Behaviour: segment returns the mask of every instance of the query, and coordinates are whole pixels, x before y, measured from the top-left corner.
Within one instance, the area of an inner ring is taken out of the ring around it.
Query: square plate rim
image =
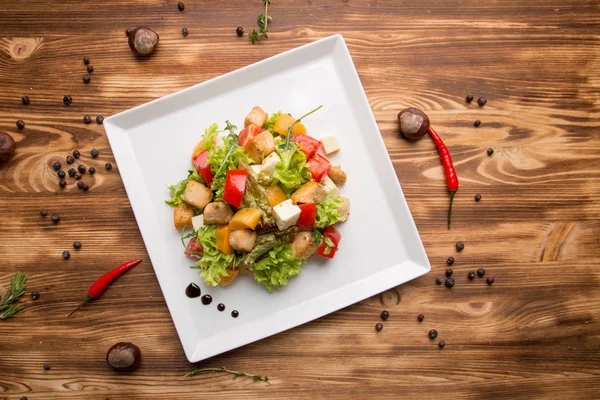
[[[167,298],[157,268],[152,264],[172,319],[187,358],[191,362],[197,362],[298,326],[360,301],[423,275],[430,271],[431,267],[413,218],[403,193],[392,163],[388,154],[386,166],[396,176],[394,189],[402,200],[401,204],[410,217],[410,229],[417,235],[420,246],[417,250],[417,260],[413,257],[347,285],[339,287],[324,294],[298,303],[287,310],[294,309],[295,317],[291,319],[280,318],[266,328],[262,318],[246,322],[244,326],[253,334],[242,338],[232,329],[226,330],[217,337],[213,336],[201,340],[195,346],[194,350],[190,351],[191,346],[186,346],[175,318],[175,300],[172,305]],[[205,85],[213,84],[237,74],[275,62],[281,58],[293,56],[293,53],[312,47],[331,45],[330,56],[338,45],[343,46],[343,62],[349,62],[351,73],[351,83],[359,88],[361,107],[368,109],[369,118],[367,122],[373,130],[379,132],[378,126],[346,44],[341,34],[337,34],[288,50],[284,52],[164,96],[108,117],[104,120],[106,133],[118,166],[119,164],[117,153],[127,153],[127,150],[115,151],[113,144],[117,147],[117,142],[128,140],[127,131],[116,123],[120,119],[136,113],[154,104],[171,101],[171,99],[189,91],[197,90]],[[142,231],[141,222],[129,190],[135,185],[121,173],[121,177],[150,259],[152,258]],[[331,297],[336,301],[327,301],[328,307],[318,307],[318,313],[309,305]],[[376,145],[387,155],[387,151],[381,135],[377,135]],[[406,272],[410,266],[415,272],[406,276]],[[397,273],[401,269],[405,272],[404,277]],[[123,135],[119,139],[116,135]],[[224,347],[223,342],[228,343]]]

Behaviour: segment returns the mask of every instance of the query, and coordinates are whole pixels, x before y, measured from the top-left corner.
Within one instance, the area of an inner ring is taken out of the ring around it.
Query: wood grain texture
[[[40,290],[40,300],[24,299],[25,309],[12,319],[0,322],[0,399],[41,399],[318,398],[337,399],[360,398],[597,398],[600,388],[600,247],[600,13],[597,1],[440,1],[274,0],[269,8],[273,17],[270,39],[254,46],[234,35],[236,25],[251,30],[261,9],[261,1],[214,2],[187,0],[184,13],[178,12],[175,1],[12,1],[0,2],[0,129],[11,133],[18,143],[17,157],[0,171],[0,293],[13,273],[21,269],[29,275],[28,290]],[[185,358],[151,266],[147,261],[134,269],[92,307],[67,320],[63,317],[78,303],[95,276],[124,260],[148,257],[117,169],[106,173],[103,164],[114,161],[102,125],[82,123],[83,114],[107,116],[334,33],[345,37],[433,267],[431,274],[305,325],[200,363],[269,375],[271,385],[215,373],[184,379],[191,366]],[[455,201],[453,230],[445,228],[447,197],[442,169],[431,140],[410,143],[397,136],[396,113],[409,105],[425,110],[452,153],[462,185]],[[72,184],[60,191],[51,164],[76,148],[82,152],[82,162],[100,171],[87,181],[92,189],[84,195]],[[106,349],[121,339],[133,341],[143,349],[143,364],[135,373],[115,373],[104,362]],[[161,34],[158,52],[146,60],[135,59],[126,44],[125,27],[148,25]],[[436,286],[434,276],[443,275],[447,256],[454,255],[454,289]],[[483,266],[496,280],[493,286],[466,278],[467,272]],[[84,54],[90,56],[95,70],[90,85],[82,84]],[[85,245],[67,263],[59,256],[76,239]],[[468,93],[489,98],[485,108],[463,102]],[[442,351],[426,335],[433,327],[448,344]],[[392,314],[379,334],[373,329],[383,308]],[[62,215],[60,225],[38,215],[42,207]],[[457,255],[453,244],[463,240],[466,249]],[[99,159],[88,157],[91,147],[101,150]],[[61,103],[66,93],[75,101],[68,107]],[[16,130],[16,119],[27,122],[24,131]],[[23,94],[31,97],[30,106],[20,104]],[[183,39],[180,32],[185,25],[191,33]],[[484,196],[478,204],[472,198],[477,192]],[[488,147],[496,149],[492,158],[485,155]],[[423,323],[415,321],[418,313],[426,314]]]

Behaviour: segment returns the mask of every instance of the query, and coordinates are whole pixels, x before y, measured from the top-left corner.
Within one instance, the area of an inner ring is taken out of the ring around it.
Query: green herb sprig
[[[297,123],[301,122],[302,119],[308,116],[317,111],[323,107],[323,105],[321,105],[316,108],[303,115],[299,118],[294,121],[288,129],[288,134],[286,139],[285,148],[287,150],[289,150],[290,146],[290,141],[293,134],[295,138],[295,136],[292,131],[294,127]]]
[[[260,14],[257,19],[257,24],[259,28],[259,31],[254,30],[248,34],[249,39],[253,45],[258,41],[265,39],[268,39],[268,24],[271,18],[268,14],[268,5],[270,4],[270,0],[264,0],[265,10],[264,14]]]
[[[22,297],[25,292],[25,287],[27,280],[26,275],[22,272],[17,272],[14,277],[10,281],[10,288],[5,293],[0,303],[0,321],[12,317],[17,312],[24,308],[22,305],[17,304],[18,300]]]
[[[266,382],[270,384],[268,376],[264,375],[257,375],[249,374],[245,372],[242,372],[230,370],[225,367],[215,367],[201,368],[196,367],[192,371],[185,375],[185,377],[189,377],[194,376],[200,373],[207,372],[215,372],[220,373],[218,372],[228,373],[233,375],[233,379],[237,379],[239,377],[249,377],[256,381],[262,381]]]

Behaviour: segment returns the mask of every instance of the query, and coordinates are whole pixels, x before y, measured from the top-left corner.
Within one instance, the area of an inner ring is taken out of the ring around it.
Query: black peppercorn
[[[32,300],[36,300],[39,299],[40,295],[41,294],[37,291],[35,290],[31,292],[31,294]]]
[[[98,150],[94,148],[94,149],[91,150],[90,153],[93,158],[97,158],[99,154]]]
[[[69,95],[65,95],[63,98],[63,103],[66,105],[70,105],[72,102],[73,101],[71,96]]]
[[[488,285],[492,285],[494,282],[494,278],[492,277],[488,277],[486,280],[486,281]]]
[[[448,256],[447,263],[449,265],[453,265],[455,261],[454,257],[450,256],[449,258]]]
[[[66,251],[63,251],[62,256],[64,260],[65,258],[65,260],[70,258],[70,252],[68,250],[64,250]]]
[[[478,105],[481,107],[482,107],[487,103],[487,99],[484,97],[479,97],[477,101]]]
[[[91,81],[91,79],[90,75],[87,74],[82,77],[84,78],[82,78],[84,83],[87,84]]]
[[[481,121],[478,119],[474,121],[474,125],[475,127],[479,127],[481,125]]]
[[[57,171],[61,169],[61,163],[57,161],[55,162],[54,162],[52,166],[55,171]]]
[[[468,276],[467,274],[469,280],[473,280],[474,279],[476,275],[474,271],[472,271],[468,272]]]
[[[78,171],[82,174],[84,174],[86,171],[86,167],[83,165],[79,165],[78,167]]]
[[[484,276],[486,272],[484,268],[479,268],[477,271],[477,275],[480,277],[483,277]]]
[[[68,171],[68,175],[71,177],[74,177],[76,174],[76,170],[74,168],[70,168]]]
[[[383,324],[381,323],[377,323],[375,326],[375,327],[377,331],[381,331],[383,328]]]
[[[79,189],[83,189],[85,184],[83,181],[79,181],[78,183],[77,181],[77,185]]]
[[[44,217],[47,216],[47,210],[45,209],[41,209],[40,211],[40,215]]]
[[[95,68],[91,65],[88,65],[87,68],[88,73],[93,73],[94,69]]]
[[[26,105],[30,104],[30,98],[27,96],[23,96],[22,99],[22,104],[25,105]]]
[[[380,316],[382,320],[386,321],[389,317],[389,312],[384,310],[385,311],[382,311]]]
[[[430,339],[434,339],[438,336],[438,332],[434,329],[431,329],[428,334],[428,335]]]
[[[467,103],[471,103],[473,101],[474,97],[471,95],[467,95],[466,97],[466,101]]]
[[[66,177],[66,173],[62,170],[59,170],[57,174],[59,178],[64,179]]]
[[[225,310],[225,305],[223,303],[219,303],[217,306],[218,311],[222,312],[223,311]]]
[[[435,282],[439,285],[440,285],[444,282],[443,278],[438,276],[437,278],[436,276]]]
[[[236,29],[236,33],[238,37],[242,37],[244,33],[244,30],[242,26],[238,26]]]
[[[449,288],[452,288],[454,286],[455,282],[453,278],[448,278],[445,282],[445,286]]]
[[[188,35],[189,32],[187,28],[183,27],[185,28],[182,28],[182,34],[184,37]]]
[[[83,59],[84,64],[86,64],[86,65],[90,63],[90,58],[88,56],[84,56]]]
[[[94,167],[90,167],[88,170],[88,171],[90,175],[94,175],[96,171]]]
[[[74,242],[73,243],[73,248],[77,249],[81,249],[82,245],[80,241],[76,241]]]
[[[110,163],[106,163],[105,165],[105,169],[110,171],[112,168],[112,164]]]
[[[81,173],[77,172],[76,172],[74,176],[74,177],[76,180],[80,180],[82,177]]]
[[[53,214],[51,217],[52,221],[55,223],[61,222],[60,221],[60,216],[57,214]]]
[[[442,340],[438,343],[439,348],[444,348],[445,346],[445,342],[446,341]]]
[[[183,2],[179,2],[177,5],[177,6],[179,10],[179,11],[183,11],[185,7],[184,3]]]
[[[482,197],[481,194],[476,194],[474,198],[476,202],[479,202],[480,201]]]
[[[127,28],[125,32],[127,37],[129,37],[131,35],[132,31],[132,29],[131,28]]]
[[[25,124],[23,120],[17,120],[16,123],[17,128],[20,129],[20,130],[24,128]]]
[[[84,183],[83,189],[86,193],[89,189],[89,185],[85,184]]]
[[[66,160],[67,164],[73,164],[75,160],[76,159],[72,156],[70,155],[66,157]]]
[[[457,242],[456,245],[456,250],[459,252],[461,252],[464,248],[465,247],[463,242]]]
[[[91,116],[89,115],[85,115],[83,118],[84,123],[86,124],[90,124],[92,121]]]
[[[445,275],[448,277],[452,276],[453,272],[453,270],[449,268],[445,271]]]
[[[239,311],[235,310],[234,309],[231,313],[231,315],[233,318],[237,318],[239,315]]]
[[[81,155],[79,150],[74,150],[73,153],[72,153],[75,159],[78,159],[80,156]]]
[[[43,367],[45,371],[46,370],[50,370],[51,368],[50,364],[48,363],[44,363]]]
[[[96,118],[97,125],[98,124],[103,124],[104,117],[102,115],[98,115]]]
[[[66,187],[67,186],[67,182],[64,180],[60,180],[59,182],[59,186],[62,188]]]
[[[423,314],[419,314],[417,317],[417,319],[420,323],[421,322],[424,320],[425,316]]]
[[[494,153],[494,149],[492,148],[488,148],[487,151],[487,155],[490,156]]]

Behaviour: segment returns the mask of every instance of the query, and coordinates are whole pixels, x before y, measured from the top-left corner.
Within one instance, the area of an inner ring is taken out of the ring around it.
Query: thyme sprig
[[[233,375],[233,379],[237,379],[239,377],[249,377],[256,381],[262,381],[266,382],[270,384],[268,376],[264,375],[255,375],[244,372],[241,372],[228,369],[225,367],[213,367],[201,368],[195,367],[192,371],[185,375],[185,377],[189,377],[197,375],[197,374],[207,372],[228,373]]]
[[[257,18],[257,24],[259,28],[259,31],[256,31],[256,29],[252,29],[254,30],[248,34],[249,39],[253,45],[258,41],[265,39],[268,39],[268,24],[271,18],[268,14],[268,5],[270,4],[270,0],[264,0],[265,10],[264,14],[260,14]]]

